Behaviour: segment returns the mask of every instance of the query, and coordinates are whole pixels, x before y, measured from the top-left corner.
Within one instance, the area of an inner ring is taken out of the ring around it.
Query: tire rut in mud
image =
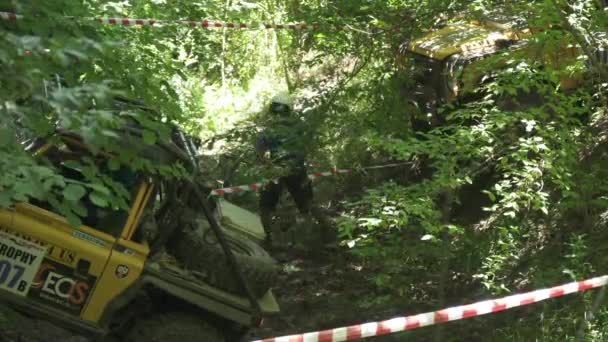
[[[221,332],[212,326],[202,317],[182,312],[170,312],[159,314],[136,321],[133,327],[127,336],[124,342],[167,342],[171,341],[188,342],[197,342],[201,341],[210,342],[224,342],[225,339]]]

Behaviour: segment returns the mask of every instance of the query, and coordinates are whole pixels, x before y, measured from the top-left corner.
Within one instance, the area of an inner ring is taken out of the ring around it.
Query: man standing
[[[308,178],[305,159],[305,144],[311,138],[303,127],[303,123],[293,111],[293,103],[288,94],[279,94],[272,98],[269,110],[269,122],[264,131],[257,137],[256,148],[258,155],[263,161],[281,169],[281,174],[277,181],[271,181],[264,186],[261,192],[259,205],[262,224],[266,233],[266,244],[270,245],[272,241],[271,228],[273,215],[284,187],[288,190],[297,206],[300,213],[306,217],[312,214],[322,225],[325,221],[313,206],[313,192],[311,180]]]

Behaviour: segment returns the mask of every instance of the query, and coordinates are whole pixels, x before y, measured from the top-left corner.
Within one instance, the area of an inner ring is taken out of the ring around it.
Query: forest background
[[[487,1],[430,0],[350,1],[294,0],[124,1],[55,1],[46,2],[22,1],[0,5],[0,10],[24,15],[17,21],[0,21],[0,190],[0,207],[32,198],[47,200],[76,224],[84,213],[78,202],[86,192],[97,205],[125,207],[129,194],[86,160],[80,162],[88,170],[86,183],[72,183],[48,165],[40,164],[25,151],[22,139],[47,135],[59,126],[79,132],[91,146],[115,152],[117,163],[176,177],[185,171],[177,166],[154,165],[139,157],[134,147],[121,145],[116,131],[134,119],[145,128],[144,145],[168,137],[168,121],[203,139],[211,176],[237,185],[268,178],[251,153],[256,124],[274,92],[289,91],[297,98],[296,106],[316,134],[308,146],[309,159],[315,170],[325,170],[334,166],[350,168],[396,161],[412,161],[409,167],[318,182],[319,202],[332,212],[344,250],[363,266],[367,291],[355,300],[361,310],[380,305],[429,310],[526,289],[539,288],[606,273],[608,202],[607,191],[605,65],[592,51],[603,45],[608,17],[600,0]],[[441,108],[442,124],[420,132],[411,125],[418,109],[406,100],[413,81],[402,52],[405,43],[451,21],[498,16],[540,27],[562,27],[536,33],[530,41],[545,49],[560,49],[564,40],[583,47],[583,55],[562,71],[516,55],[508,67],[500,70],[479,90],[483,95],[477,101]],[[470,337],[491,336],[496,340],[608,340],[608,311],[597,291],[550,301],[533,307],[410,333],[413,338],[445,340],[446,336]],[[103,25],[87,17],[151,18],[170,21],[211,19],[229,22],[319,23],[316,30],[285,30],[205,29],[170,23],[157,27],[131,27]],[[532,91],[542,95],[543,102],[508,110],[499,105],[502,98]],[[585,72],[585,83],[572,92],[559,90],[559,72]],[[157,120],[151,120],[149,112],[130,102],[117,107],[116,95],[137,100],[156,111]],[[255,194],[248,194],[234,199],[255,209]]]

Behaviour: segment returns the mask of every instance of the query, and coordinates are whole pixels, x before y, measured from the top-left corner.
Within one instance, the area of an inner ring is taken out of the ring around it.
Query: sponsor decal
[[[45,259],[39,269],[34,279],[29,295],[29,297],[76,315],[79,315],[83,308],[97,279],[96,277],[89,274],[85,275],[76,275],[72,269],[64,265],[49,259]]]
[[[127,276],[130,270],[128,266],[126,265],[118,265],[116,268],[115,273],[116,277],[120,279],[121,279]]]
[[[74,265],[76,260],[77,255],[76,252],[60,247],[52,245],[49,245],[47,252],[47,257],[59,261],[63,262],[69,265]]]
[[[80,231],[76,230],[73,232],[73,236],[79,239],[84,240],[99,246],[101,247],[105,247],[106,246],[106,242],[90,234]]]
[[[136,253],[134,250],[124,246],[117,244],[114,248],[116,251],[122,253],[126,255],[132,256],[136,254]]]
[[[45,253],[45,248],[33,243],[27,241],[16,236],[0,232],[0,289],[2,289],[18,295],[25,296],[28,294],[37,270],[43,260]]]
[[[46,248],[47,249],[47,253],[46,257],[50,258],[57,261],[64,263],[68,265],[73,265],[75,262],[77,257],[77,253],[71,250],[48,243],[48,242],[33,238],[30,236],[13,231],[0,226],[0,232],[4,232],[9,234],[14,235],[22,239]]]

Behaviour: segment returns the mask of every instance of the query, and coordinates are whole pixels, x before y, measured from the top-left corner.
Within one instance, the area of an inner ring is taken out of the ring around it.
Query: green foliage
[[[345,93],[344,98],[358,100],[337,116],[345,118],[334,131],[354,129],[353,145],[344,144],[348,139],[337,138],[350,150],[359,152],[366,146],[366,158],[389,155],[397,159],[414,159],[422,163],[421,176],[409,175],[398,184],[386,183],[368,190],[358,201],[348,201],[339,227],[347,245],[375,271],[369,282],[392,298],[403,296],[413,301],[426,295],[441,301],[445,268],[450,267],[448,278],[461,280],[450,282],[450,292],[476,283],[482,292],[505,293],[529,284],[541,287],[575,278],[580,279],[597,273],[588,250],[590,242],[580,235],[572,235],[572,240],[564,239],[575,229],[589,230],[600,213],[605,211],[604,186],[598,160],[585,162],[581,155],[597,142],[597,128],[590,119],[598,112],[603,112],[603,105],[593,86],[586,84],[573,91],[562,92],[559,83],[562,78],[586,71],[581,58],[560,64],[554,64],[523,54],[516,53],[488,59],[486,69],[493,77],[478,90],[479,100],[444,108],[440,112],[446,123],[427,132],[414,134],[407,124],[407,105],[388,107],[397,101],[400,88],[376,85],[369,77],[362,79],[357,95]],[[530,45],[549,55],[563,53],[564,45],[581,43],[569,29],[543,31],[535,35]],[[573,318],[559,318],[559,306],[552,306],[543,312],[549,340],[561,340],[576,335],[580,319],[566,329],[552,329]],[[539,14],[529,24],[544,27],[550,24],[562,24],[562,17],[549,10],[550,2],[520,4],[512,7]],[[525,341],[535,335],[534,330],[507,328],[495,335],[508,339],[518,336]],[[476,10],[496,9],[497,4],[477,2]],[[365,306],[379,297],[377,292],[365,299]],[[398,79],[399,69],[393,69],[388,79]],[[474,198],[458,195],[473,188]],[[598,14],[585,6],[585,11],[573,15]],[[425,287],[422,295],[412,289]],[[392,122],[394,112],[403,115]],[[416,283],[421,278],[433,285]],[[598,335],[598,331],[588,327],[589,333]],[[378,70],[366,68],[374,76]],[[476,212],[483,207],[486,214]],[[350,151],[339,155],[353,155]]]
[[[369,305],[370,301],[377,304],[383,297],[385,301],[393,301],[399,298],[408,298],[412,303],[429,301],[436,304],[439,298],[430,299],[423,293],[413,293],[417,288],[437,289],[441,280],[433,275],[439,275],[449,259],[454,257],[454,253],[466,245],[467,238],[463,227],[455,224],[445,224],[442,219],[441,209],[437,205],[438,194],[432,194],[432,184],[424,183],[408,187],[389,182],[378,188],[369,190],[359,201],[345,203],[346,209],[339,221],[339,228],[344,238],[343,244],[349,248],[373,271],[370,275],[370,281],[376,290],[363,299],[363,305]],[[429,274],[432,277],[429,284]]]
[[[50,136],[57,129],[69,130],[80,135],[93,154],[103,151],[112,156],[108,165],[112,171],[123,165],[135,171],[170,176],[182,176],[184,170],[178,165],[162,165],[141,156],[145,146],[166,140],[170,134],[166,121],[194,130],[203,107],[180,100],[175,89],[178,80],[206,73],[209,80],[219,79],[208,62],[195,69],[202,55],[217,54],[218,41],[201,30],[178,26],[159,29],[144,27],[129,28],[104,26],[89,20],[66,20],[65,14],[81,18],[98,15],[147,17],[178,19],[175,4],[158,3],[154,6],[133,6],[128,3],[94,3],[80,4],[55,2],[43,6],[25,3],[2,9],[21,13],[24,18],[14,22],[2,22],[1,43],[3,47],[0,58],[3,76],[0,126],[3,141],[0,147],[0,170],[2,174],[0,204],[5,207],[16,201],[26,201],[32,198],[49,203],[76,225],[86,212],[79,202],[85,196],[97,206],[126,209],[132,188],[127,189],[100,170],[91,160],[74,161],[70,168],[83,176],[82,182],[65,178],[43,157],[34,158],[26,149],[28,139]],[[121,132],[126,126],[136,124],[142,129],[141,137],[131,136],[129,142]],[[203,16],[216,8],[192,6],[189,16]],[[124,97],[138,100],[123,101]]]
[[[82,201],[113,209],[128,207],[130,192],[110,174],[124,167],[140,172],[179,178],[187,172],[182,165],[163,165],[143,156],[147,146],[167,140],[172,123],[206,139],[209,157],[201,158],[210,180],[231,180],[235,184],[276,177],[279,172],[257,162],[252,145],[268,99],[275,91],[288,89],[297,96],[297,109],[313,135],[303,138],[310,161],[318,171],[332,166],[353,167],[397,160],[413,160],[413,169],[368,175],[333,191],[342,193],[338,228],[345,247],[364,263],[372,290],[361,302],[365,306],[401,300],[436,308],[448,303],[553,284],[605,272],[605,222],[608,185],[605,157],[606,68],[594,55],[592,49],[605,44],[606,12],[597,7],[597,1],[505,1],[410,0],[329,2],[313,0],[287,1],[155,1],[20,2],[0,9],[24,14],[24,20],[0,23],[0,208],[28,200],[47,202],[76,225],[87,213]],[[487,77],[468,100],[439,108],[437,125],[421,131],[412,122],[425,115],[408,101],[415,82],[402,55],[405,42],[451,21],[500,15],[547,30],[536,31],[527,45],[547,56],[560,56],[567,47],[580,46],[582,54],[563,63],[515,50],[482,60],[478,66]],[[583,313],[592,309],[594,296],[587,296],[547,304],[530,316],[505,315],[474,327],[499,340],[573,340],[582,327],[590,340],[604,340],[608,311],[598,310],[585,322]],[[206,30],[171,24],[159,28],[111,26],[85,20],[65,20],[64,15],[77,17],[106,16],[183,20],[204,18],[246,22],[264,21],[321,24],[319,31]],[[102,152],[113,155],[103,166],[85,158],[65,164],[83,177],[66,178],[48,158],[32,156],[27,147],[34,137],[50,137],[59,127],[79,133],[96,157]],[[584,73],[584,82],[575,90],[564,91],[559,80]],[[126,140],[118,133],[133,122],[142,127],[142,134]],[[335,26],[351,26],[353,30],[334,30]]]

